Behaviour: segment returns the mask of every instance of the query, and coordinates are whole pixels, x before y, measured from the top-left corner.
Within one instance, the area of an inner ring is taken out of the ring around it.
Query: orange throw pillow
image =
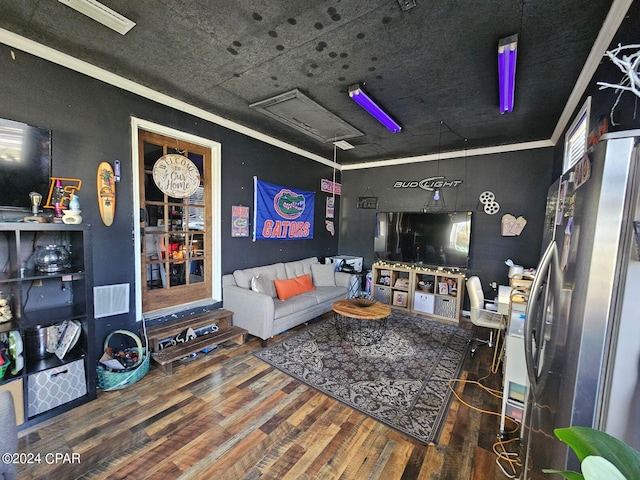
[[[274,279],[274,283],[278,298],[281,300],[285,300],[299,294],[316,289],[313,285],[311,277],[308,273],[301,276],[285,280]]]

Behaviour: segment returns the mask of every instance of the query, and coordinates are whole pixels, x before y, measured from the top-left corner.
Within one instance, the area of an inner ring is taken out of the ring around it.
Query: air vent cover
[[[267,115],[283,123],[324,143],[361,136],[364,134],[305,95],[295,88],[290,91],[262,101],[251,104],[250,107]]]
[[[129,312],[129,283],[123,284],[100,286],[94,287],[94,318],[100,318]]]

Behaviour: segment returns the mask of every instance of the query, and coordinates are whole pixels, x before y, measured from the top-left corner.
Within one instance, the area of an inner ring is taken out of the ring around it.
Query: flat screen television
[[[417,263],[427,266],[441,266],[464,269],[468,268],[472,212],[440,212],[436,213],[426,212],[381,212],[377,214],[376,223],[376,234],[374,242],[374,250],[376,259],[393,261]]]
[[[6,119],[0,119],[0,209],[8,209],[12,208],[21,209],[30,208],[30,200],[29,193],[35,191],[43,195],[43,204],[46,199],[48,192],[51,173],[51,131],[45,128],[37,127]]]

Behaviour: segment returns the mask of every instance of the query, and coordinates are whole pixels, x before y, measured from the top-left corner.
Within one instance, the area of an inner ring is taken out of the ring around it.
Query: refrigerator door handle
[[[538,371],[540,354],[543,353],[542,348],[544,342],[545,320],[545,312],[544,312],[547,294],[546,290],[549,286],[549,282],[552,281],[550,273],[554,273],[550,271],[554,266],[554,259],[557,264],[557,249],[556,242],[552,241],[547,248],[538,266],[531,288],[530,296],[525,309],[525,326],[524,335],[525,361],[529,378],[531,392],[535,396],[537,388],[541,388],[545,372]],[[534,345],[538,343],[536,351]],[[538,315],[540,308],[542,314]],[[547,282],[546,288],[543,282]]]

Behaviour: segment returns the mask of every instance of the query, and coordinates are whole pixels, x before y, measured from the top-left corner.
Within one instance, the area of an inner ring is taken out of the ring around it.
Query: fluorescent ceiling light
[[[401,131],[401,126],[397,123],[368,96],[364,93],[358,84],[356,84],[349,87],[349,96],[357,103],[375,118],[392,132],[396,133]]]
[[[498,69],[499,83],[500,113],[512,112],[514,105],[515,83],[515,77],[517,50],[518,35],[515,34],[499,40],[498,49]]]
[[[124,35],[137,24],[95,0],[59,0],[59,2],[64,4],[123,35]]]

